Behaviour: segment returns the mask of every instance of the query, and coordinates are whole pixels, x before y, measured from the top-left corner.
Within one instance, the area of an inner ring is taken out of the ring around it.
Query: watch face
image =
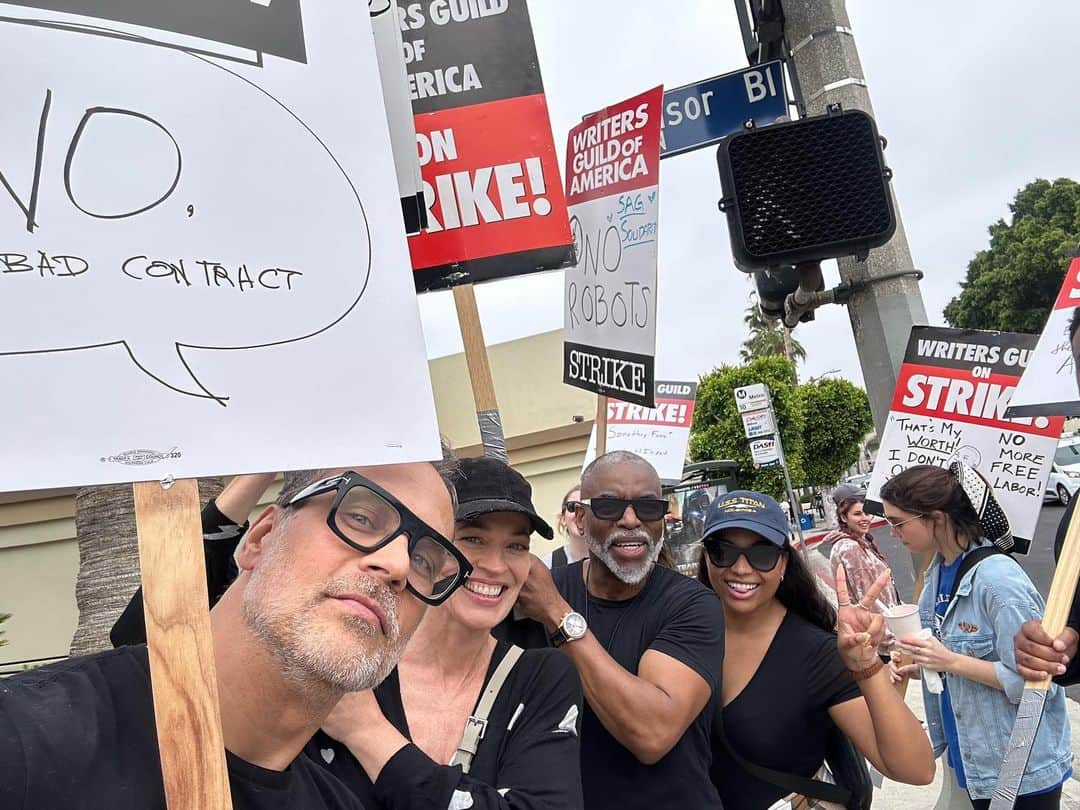
[[[563,628],[568,636],[575,639],[580,638],[585,634],[587,627],[585,618],[580,613],[570,613],[565,618],[563,622]]]

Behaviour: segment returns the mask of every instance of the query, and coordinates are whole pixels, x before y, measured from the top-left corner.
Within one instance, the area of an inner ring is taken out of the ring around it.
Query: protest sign
[[[403,230],[368,9],[338,0],[299,3],[185,3],[109,3],[89,1],[8,5],[0,29],[0,73],[21,78],[0,90],[6,112],[0,127],[0,379],[5,395],[0,405],[1,491],[268,470],[339,466],[438,457],[439,447],[430,382]],[[51,11],[82,7],[94,20]]]
[[[406,233],[418,234],[426,224],[426,211],[416,145],[416,134],[411,104],[397,0],[368,0],[385,106]]]
[[[1066,273],[1064,282],[1022,378],[1010,401],[1007,416],[1080,416],[1080,339],[1076,336],[1080,328],[1080,258],[1073,258]]]
[[[570,260],[572,245],[554,143],[526,0],[483,0],[466,3],[437,0],[424,4],[400,0],[400,14],[427,216],[426,231],[409,239],[416,289],[422,291],[562,267]]]
[[[649,408],[654,405],[654,365],[656,322],[659,154],[663,87],[658,87],[588,117],[570,132],[567,148],[567,195],[578,264],[565,272],[564,327],[564,383]]]
[[[663,481],[678,481],[682,479],[698,386],[696,382],[658,381],[655,386],[655,407],[650,408],[612,399],[607,399],[606,452],[621,450],[635,453],[650,462]],[[596,428],[594,427],[583,468],[596,457]]]
[[[912,331],[868,489],[868,509],[882,515],[878,494],[886,481],[910,466],[928,464],[945,467],[953,460],[961,460],[979,471],[988,481],[1010,522],[1019,552],[1024,553],[1033,536],[1054,454],[1064,421],[1061,417],[1005,418],[1006,411],[1037,340],[1031,335],[916,326]]]

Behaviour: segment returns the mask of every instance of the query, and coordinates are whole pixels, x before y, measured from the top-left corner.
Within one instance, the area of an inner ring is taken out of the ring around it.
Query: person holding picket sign
[[[1024,571],[1006,552],[1014,546],[1007,520],[983,476],[963,462],[952,462],[948,470],[928,465],[912,466],[887,482],[880,492],[886,518],[899,541],[913,553],[935,552],[918,606],[923,627],[932,629],[930,637],[902,637],[898,643],[913,652],[914,666],[890,664],[891,676],[917,675],[920,667],[944,673],[945,686],[939,695],[931,692],[924,681],[924,698],[935,755],[945,754],[960,786],[966,789],[976,810],[989,807],[1025,686],[1015,658],[1014,637],[1025,623],[1042,617],[1044,601]],[[1062,784],[1072,773],[1071,739],[1063,689],[1053,685],[1047,695],[1044,711],[1020,787],[1016,808],[1039,810],[1059,807]]]
[[[869,610],[891,581],[888,569],[853,603],[842,568],[837,583],[840,619],[819,590],[804,562],[790,547],[788,522],[778,502],[766,495],[744,490],[718,496],[707,513],[699,579],[719,595],[725,612],[726,652],[723,668],[722,708],[713,727],[713,778],[727,810],[754,810],[802,807],[869,807],[872,790],[862,755],[893,780],[927,785],[935,774],[930,744],[919,722],[890,684],[876,651],[886,631],[882,616]],[[800,805],[800,795],[829,802]]]
[[[573,661],[548,647],[524,650],[492,637],[492,629],[508,616],[531,567],[530,538],[534,530],[550,540],[554,532],[533,508],[530,485],[524,477],[500,460],[479,458],[461,460],[456,478],[454,547],[471,571],[459,591],[428,612],[393,671],[372,689],[346,694],[304,749],[307,760],[336,777],[367,810],[410,810],[453,807],[483,810],[577,810],[582,808],[579,735],[582,689]],[[245,476],[234,479],[218,499],[203,510],[204,549],[208,563],[230,553],[247,529],[238,523],[255,504],[273,476]],[[336,500],[328,520],[335,535],[348,546],[357,527],[382,525],[388,518],[379,499],[357,499],[351,489]],[[311,473],[288,473],[278,503],[291,504],[312,488],[296,491],[313,480]],[[125,619],[113,627],[113,644],[136,644],[145,639],[142,623]],[[225,590],[235,575],[226,565],[207,565],[210,597]],[[142,615],[142,590],[137,592],[124,615]]]

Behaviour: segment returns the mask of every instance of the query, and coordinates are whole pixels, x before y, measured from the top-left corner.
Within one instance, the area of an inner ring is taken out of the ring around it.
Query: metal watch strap
[[[473,714],[468,718],[458,747],[449,764],[461,766],[464,773],[468,773],[481,741],[486,731],[487,721],[497,696],[513,668],[523,653],[523,649],[513,644],[502,659],[486,685]]]

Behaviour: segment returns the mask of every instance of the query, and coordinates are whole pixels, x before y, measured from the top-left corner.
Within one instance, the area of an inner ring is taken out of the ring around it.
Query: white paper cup
[[[887,608],[882,612],[889,630],[896,639],[918,635],[922,628],[917,605],[903,604]]]

